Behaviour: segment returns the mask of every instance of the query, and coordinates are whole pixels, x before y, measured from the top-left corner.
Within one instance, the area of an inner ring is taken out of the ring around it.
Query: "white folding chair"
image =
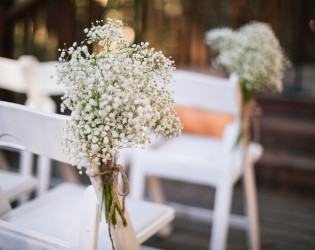
[[[37,181],[31,174],[32,163],[32,159],[28,153],[21,154],[20,159],[20,169],[19,167],[20,174],[7,171],[9,168],[7,165],[2,151],[0,151],[1,156],[1,160],[0,165],[2,166],[0,172],[0,185],[10,201],[11,202],[16,200],[25,194],[28,194],[35,190],[37,185]],[[18,61],[18,60],[9,59],[0,57],[0,88],[20,93],[26,93],[27,97],[26,103],[30,102],[30,99],[28,97],[28,90],[26,82],[24,76],[22,68],[23,60]]]
[[[53,113],[57,112],[57,106],[49,96],[62,96],[65,92],[65,86],[57,84],[56,67],[59,62],[58,61],[40,62],[33,56],[23,56],[18,59],[23,62],[22,65],[23,75],[27,86],[29,90],[28,93],[29,100],[25,105]],[[37,174],[38,180],[37,195],[41,195],[47,191],[50,185],[51,159],[43,156],[38,157],[37,165],[41,166],[38,170]],[[61,171],[63,176],[67,181],[78,184],[80,183],[78,176],[74,171],[73,168],[67,167],[61,167]]]
[[[57,95],[61,95],[65,92],[65,88],[57,84],[56,76],[55,76],[57,61],[45,62],[40,62],[33,56],[22,56],[17,60],[4,58],[0,58],[0,88],[6,89],[12,91],[26,94],[27,99],[25,104],[28,106],[40,109],[49,112],[56,112],[56,105],[50,96]],[[32,173],[33,159],[33,155],[28,152],[21,152],[20,159],[19,170],[23,177],[17,175],[12,173],[2,171],[0,175],[1,182],[6,194],[10,196],[10,201],[14,201],[23,194],[32,192],[35,187],[35,178],[31,178]],[[37,160],[37,165],[41,166],[37,172],[37,187],[36,194],[41,195],[48,190],[50,183],[51,160],[48,158],[40,155]],[[79,183],[77,175],[74,175],[71,168],[62,168],[63,174],[70,182]],[[4,166],[2,169],[8,169],[5,165],[4,157],[2,157],[0,164]],[[29,188],[30,182],[24,183],[26,182],[25,177],[28,181],[30,177],[32,180],[32,188]],[[25,200],[25,195],[22,200]]]
[[[210,249],[215,250],[225,249],[229,223],[234,226],[247,229],[250,249],[259,249],[259,234],[257,210],[256,190],[253,171],[253,164],[258,160],[262,153],[262,145],[251,143],[249,149],[242,147],[242,143],[236,144],[241,127],[241,95],[237,77],[233,74],[227,79],[221,78],[185,71],[177,70],[174,75],[175,79],[174,90],[175,104],[179,106],[179,113],[183,113],[183,109],[194,109],[202,119],[210,115],[214,123],[218,120],[217,116],[229,120],[219,133],[214,132],[213,137],[183,132],[181,137],[167,140],[144,151],[139,151],[133,155],[130,170],[131,194],[134,199],[143,199],[146,176],[149,186],[159,190],[152,190],[153,195],[152,199],[157,202],[165,202],[163,193],[158,189],[162,188],[156,177],[211,186],[215,189],[214,207],[212,213],[209,209],[204,209],[172,203],[178,212],[205,220],[212,220],[212,227]],[[244,185],[247,204],[246,208],[248,216],[230,215],[231,201],[234,183],[244,175]],[[191,116],[192,122],[197,123],[198,129],[204,129],[205,124],[198,124],[195,116]],[[247,149],[250,154],[247,163],[242,160]],[[214,124],[214,129],[218,131],[218,124]],[[206,127],[206,131],[213,128]],[[206,125],[212,126],[208,121]]]
[[[5,196],[0,189],[0,249],[93,249],[110,249],[111,244],[108,238],[107,226],[104,219],[100,223],[99,216],[99,203],[102,195],[95,178],[90,177],[93,185],[87,188],[70,183],[62,184],[49,191],[45,195],[23,204],[15,209],[11,209]],[[45,156],[62,162],[69,163],[69,157],[62,152],[63,130],[65,122],[69,117],[61,115],[46,113],[24,106],[0,101],[0,145],[23,150],[27,150],[32,153]],[[128,223],[127,227],[123,227],[121,220],[112,231],[116,249],[128,249],[133,250],[140,249],[140,244],[157,232],[174,218],[174,210],[169,206],[147,202],[127,200],[125,213]]]

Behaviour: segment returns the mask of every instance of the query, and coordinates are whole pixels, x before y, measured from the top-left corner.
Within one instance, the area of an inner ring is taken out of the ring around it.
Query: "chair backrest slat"
[[[7,89],[17,92],[21,93],[25,93],[26,91],[26,86],[23,74],[19,61],[11,59],[0,57],[0,88]]]
[[[228,78],[221,78],[189,71],[177,70],[174,73],[175,84],[170,88],[175,91],[174,96],[176,105],[187,106],[207,110],[215,111],[235,115],[240,115],[241,97],[237,76],[233,74]]]
[[[51,62],[45,62],[37,63],[36,68],[37,73],[40,81],[42,83],[41,87],[42,87],[44,92],[48,95],[63,95],[65,92],[65,86],[63,85],[58,85],[57,82],[57,70],[56,66],[62,62],[53,61],[49,61]]]
[[[69,117],[62,115],[47,113],[21,105],[0,101],[0,145],[4,146],[13,145],[18,149],[24,149],[32,153],[46,156],[53,159],[67,163],[70,163],[69,158],[66,154],[62,152],[63,147],[62,143],[64,139],[63,134],[63,129],[65,125],[65,122]]]

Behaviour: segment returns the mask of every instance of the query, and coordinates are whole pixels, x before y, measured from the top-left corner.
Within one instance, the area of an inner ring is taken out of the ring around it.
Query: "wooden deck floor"
[[[315,249],[315,198],[308,195],[298,194],[294,194],[277,190],[272,190],[265,187],[258,187],[258,196],[261,237],[261,249],[266,250],[311,250]],[[163,238],[156,236],[144,243],[149,246],[171,250],[199,250],[208,249],[210,236],[211,225],[210,223],[194,221],[186,218],[176,218],[173,224],[173,232],[170,236]],[[214,191],[205,187],[181,183],[177,182],[163,181],[163,185],[167,194],[168,199],[189,204],[194,203],[201,207],[211,207],[212,203]],[[247,249],[246,242],[246,235],[244,231],[230,228],[229,232],[227,249],[232,250],[243,250]],[[239,214],[243,208],[243,198],[240,184],[237,184],[234,193],[232,211]]]

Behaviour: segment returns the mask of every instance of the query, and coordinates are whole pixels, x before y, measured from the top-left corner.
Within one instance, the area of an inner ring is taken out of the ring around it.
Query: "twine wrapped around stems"
[[[130,190],[130,185],[126,175],[122,166],[116,164],[116,157],[115,156],[106,164],[102,163],[99,167],[99,172],[94,174],[89,174],[90,177],[100,177],[102,184],[102,192],[101,211],[102,213],[103,203],[105,206],[105,215],[106,221],[108,225],[109,236],[114,250],[115,248],[111,232],[111,225],[115,226],[117,224],[116,215],[116,208],[123,222],[123,226],[127,226],[127,222],[124,216],[125,206],[125,197],[129,194]],[[119,174],[121,174],[123,185],[123,191],[119,184]],[[122,197],[122,207],[120,204],[119,200],[118,195]]]

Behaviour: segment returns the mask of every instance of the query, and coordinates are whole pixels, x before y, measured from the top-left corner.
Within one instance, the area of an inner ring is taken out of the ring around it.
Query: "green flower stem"
[[[108,224],[109,218],[110,207],[112,199],[111,194],[109,188],[109,186],[104,184],[103,186],[103,190],[105,190],[103,199],[104,200],[105,208],[105,215],[106,221]]]
[[[113,200],[114,195],[118,196],[117,195],[114,191],[113,185],[108,185],[104,184],[103,187],[102,202],[101,209],[101,213],[103,204],[105,205],[105,214],[106,222],[109,223],[109,216],[114,199]],[[114,205],[114,209],[113,213],[111,217],[111,223],[115,228],[115,225],[117,224],[116,209],[122,220],[124,226],[128,225],[127,224],[127,221],[125,217],[122,209],[120,205],[118,197],[117,197]]]
[[[127,221],[124,215],[124,211],[123,211],[119,202],[119,198],[118,200],[118,203],[116,203],[116,207],[119,214],[120,215],[123,222],[123,225],[126,226],[127,226]]]

